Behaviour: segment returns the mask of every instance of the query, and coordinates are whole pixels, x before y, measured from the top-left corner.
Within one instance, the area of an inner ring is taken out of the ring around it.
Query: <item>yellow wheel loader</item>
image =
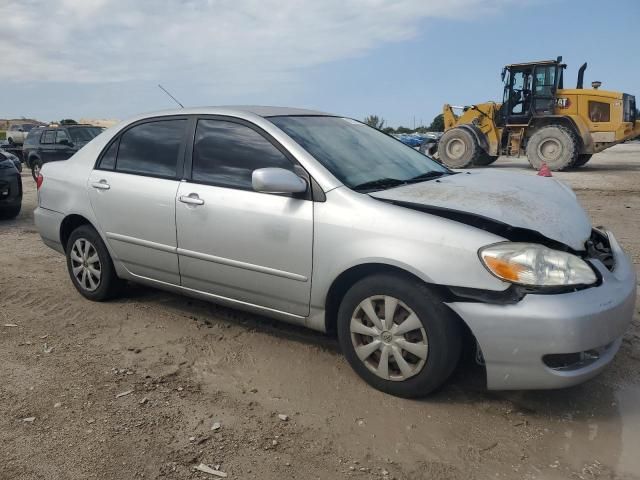
[[[634,96],[612,91],[600,90],[601,82],[592,82],[592,89],[582,88],[586,62],[579,70],[576,89],[564,89],[563,74],[566,66],[559,57],[555,60],[506,65],[503,70],[504,94],[502,103],[490,102],[457,108],[446,103],[443,108],[445,131],[438,144],[439,160],[452,168],[490,165],[501,155],[514,156],[526,155],[532,167],[538,169],[545,163],[552,170],[557,171],[585,165],[593,154],[640,135],[640,122]]]

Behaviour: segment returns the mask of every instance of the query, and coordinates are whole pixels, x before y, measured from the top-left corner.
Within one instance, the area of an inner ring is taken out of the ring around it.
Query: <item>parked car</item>
[[[11,219],[16,217],[19,213],[21,209],[22,197],[22,185],[21,176],[18,167],[21,162],[16,162],[11,158],[7,158],[4,154],[0,152],[0,219]]]
[[[102,132],[105,128],[88,125],[60,125],[62,126],[41,127],[32,130],[27,137],[23,146],[23,158],[28,168],[32,171],[32,175],[35,180],[42,165],[49,162],[65,160],[71,157],[86,144]]]
[[[593,227],[571,189],[553,178],[489,171],[457,173],[359,121],[314,111],[268,107],[184,109],[136,117],[94,139],[69,160],[45,164],[38,177],[39,196],[34,219],[44,243],[65,255],[73,286],[87,299],[101,301],[117,295],[127,280],[255,312],[321,331],[336,332],[342,350],[354,370],[374,388],[403,397],[423,396],[441,386],[455,368],[468,334],[476,340],[490,389],[540,389],[570,386],[591,378],[611,362],[634,313],[636,282],[634,267],[610,231]]]
[[[1,148],[0,149],[0,161],[7,160],[11,160],[14,164],[16,168],[19,172],[22,172],[22,163],[20,160],[16,155]]]
[[[6,133],[6,137],[9,144],[23,144],[28,134],[36,125],[26,123],[24,124],[15,124],[10,126]]]

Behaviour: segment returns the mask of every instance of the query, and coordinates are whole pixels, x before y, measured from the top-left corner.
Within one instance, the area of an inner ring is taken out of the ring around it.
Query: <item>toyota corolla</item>
[[[571,386],[597,375],[614,357],[632,317],[636,293],[635,269],[611,232],[593,226],[571,189],[552,178],[480,170],[455,172],[393,138],[356,120],[319,112],[275,107],[225,107],[185,109],[139,116],[102,133],[67,161],[45,164],[37,180],[39,196],[35,220],[44,242],[66,256],[71,282],[84,297],[101,302],[121,293],[127,280],[255,312],[320,331],[336,333],[343,353],[357,374],[375,388],[406,398],[426,395],[447,381],[464,348],[477,348],[476,356],[484,363],[489,389],[544,389]]]

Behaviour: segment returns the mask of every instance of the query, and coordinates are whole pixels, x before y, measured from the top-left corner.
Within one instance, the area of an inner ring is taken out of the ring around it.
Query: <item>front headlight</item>
[[[579,257],[569,253],[551,249],[539,244],[504,242],[479,249],[479,256],[486,268],[498,278],[513,283],[528,286],[539,286],[546,287],[580,285],[590,285],[596,282],[597,278],[591,267]]]

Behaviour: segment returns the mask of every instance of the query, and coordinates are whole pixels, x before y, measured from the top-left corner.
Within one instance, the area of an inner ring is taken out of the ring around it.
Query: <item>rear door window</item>
[[[255,169],[270,167],[278,167],[293,170],[295,166],[283,153],[261,134],[249,127],[238,123],[223,120],[201,119],[197,124],[194,145],[192,165],[192,180],[198,182],[219,186],[248,190],[252,190],[252,174]]]
[[[186,118],[154,121],[137,125],[124,132],[121,137],[115,167],[117,171],[121,172],[168,178],[176,178],[179,156],[183,149],[187,123]]]

